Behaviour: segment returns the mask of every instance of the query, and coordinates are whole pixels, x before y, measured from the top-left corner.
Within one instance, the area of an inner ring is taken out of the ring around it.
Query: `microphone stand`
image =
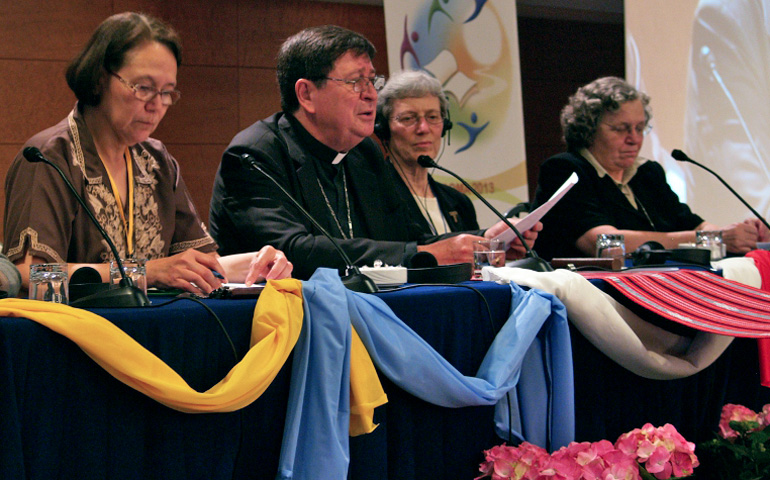
[[[457,174],[439,165],[432,159],[428,156],[422,155],[418,157],[418,163],[424,168],[436,168],[445,172],[457,179],[467,188],[480,200],[499,218],[511,229],[521,242],[527,252],[525,258],[507,264],[512,267],[542,272],[548,272],[553,271],[553,267],[549,263],[538,256],[527,244],[523,236],[511,222],[495,208],[477,191],[467,182]]]
[[[688,162],[700,167],[713,175],[757,217],[770,231],[770,224],[745,200],[720,176],[712,170],[704,165],[693,160],[682,151],[677,149],[674,149],[671,154],[673,158],[679,161]]]
[[[29,146],[23,150],[23,156],[31,163],[41,162],[52,166],[62,178],[70,191],[108,244],[114,257],[122,277],[117,288],[112,288],[89,295],[70,302],[70,306],[81,308],[114,307],[134,307],[147,306],[151,303],[145,293],[135,285],[130,277],[126,275],[119,253],[114,244],[83,199],[60,168],[43,155],[38,148]]]
[[[281,190],[291,202],[313,225],[317,229],[329,240],[346,264],[346,274],[340,278],[344,286],[350,290],[362,293],[375,293],[379,291],[378,287],[371,278],[361,273],[359,269],[350,259],[338,243],[299,203],[277,180],[263,169],[261,167],[253,156],[248,153],[237,154],[230,152],[229,155],[236,156],[246,168],[254,170],[262,174]]]

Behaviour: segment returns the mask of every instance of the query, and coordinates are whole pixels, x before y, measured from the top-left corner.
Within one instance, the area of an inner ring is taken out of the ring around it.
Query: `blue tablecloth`
[[[0,478],[142,478],[187,479],[274,478],[277,468],[290,381],[290,361],[264,394],[253,404],[237,412],[217,414],[188,414],[176,412],[147,398],[112,378],[70,341],[26,319],[0,318]],[[373,434],[351,439],[350,478],[473,478],[482,459],[482,451],[501,442],[493,428],[494,407],[443,408],[423,402],[384,380],[389,403],[376,411],[375,420],[382,424]],[[478,281],[466,287],[422,287],[412,290],[378,294],[392,310],[463,374],[474,375],[495,335],[508,315],[511,305],[511,288]],[[131,309],[95,309],[170,365],[197,390],[206,390],[223,377],[236,361],[221,329],[201,306],[186,300],[161,308]],[[254,300],[204,300],[223,321],[240,357],[247,351]]]

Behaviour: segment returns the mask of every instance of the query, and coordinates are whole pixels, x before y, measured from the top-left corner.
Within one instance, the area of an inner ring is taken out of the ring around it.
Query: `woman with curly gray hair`
[[[766,235],[758,221],[750,220],[721,228],[705,221],[680,200],[667,183],[664,170],[658,163],[638,156],[645,137],[650,129],[651,111],[648,96],[618,77],[603,77],[579,88],[561,112],[561,123],[567,152],[551,157],[541,166],[534,207],[546,202],[572,173],[577,173],[579,181],[543,219],[544,228],[538,239],[538,251],[543,258],[566,257],[594,257],[597,234],[614,233],[624,235],[627,252],[634,250],[645,242],[654,241],[666,248],[675,248],[681,243],[695,242],[695,230],[721,230],[729,252],[743,254],[756,247],[756,242]]]

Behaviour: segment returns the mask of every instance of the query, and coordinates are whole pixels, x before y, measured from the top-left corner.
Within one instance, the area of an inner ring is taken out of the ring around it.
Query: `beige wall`
[[[654,116],[654,130],[664,149],[672,149],[683,148],[685,102],[692,28],[693,14],[697,5],[697,0],[626,0],[625,9],[627,78],[641,88],[652,97],[651,104]],[[638,56],[629,51],[629,43],[632,38],[637,48]],[[651,142],[647,142],[646,149],[652,149]]]
[[[169,110],[166,118],[153,136],[163,141],[182,166],[183,175],[203,219],[207,220],[212,184],[221,153],[235,134],[255,121],[280,109],[279,97],[275,80],[275,57],[279,46],[286,37],[307,26],[333,23],[364,33],[374,44],[380,53],[375,60],[376,70],[387,74],[383,7],[294,0],[196,0],[174,1],[126,0],[18,0],[0,2],[0,103],[3,113],[0,117],[0,173],[4,186],[6,170],[26,139],[63,119],[76,102],[63,77],[67,63],[86,41],[99,23],[111,14],[129,10],[145,12],[163,18],[179,31],[183,42],[183,63],[178,75],[179,88],[183,93],[181,101]],[[4,192],[2,188],[0,200],[4,205]]]

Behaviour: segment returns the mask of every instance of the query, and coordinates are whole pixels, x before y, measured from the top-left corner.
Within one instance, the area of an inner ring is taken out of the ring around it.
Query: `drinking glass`
[[[68,304],[69,290],[68,267],[66,263],[62,264],[57,263],[55,264],[34,264],[30,266],[29,295],[29,299],[52,302],[57,303]]]
[[[501,267],[505,265],[505,256],[504,243],[502,240],[488,239],[474,242],[474,264],[473,279],[478,280],[482,279],[481,269],[485,266]]]
[[[625,258],[625,250],[624,235],[620,234],[597,234],[596,249],[596,256],[599,258],[614,258],[619,257],[623,259]]]
[[[711,261],[722,259],[726,254],[726,246],[723,242],[721,231],[709,231],[704,230],[700,231],[696,231],[696,246],[700,248],[705,248],[711,250]]]
[[[147,295],[146,267],[146,259],[142,258],[136,259],[132,258],[122,259],[124,271],[127,276],[131,278],[135,286],[141,289]],[[113,259],[110,263],[110,280],[112,284],[118,284],[122,278],[117,263]]]

